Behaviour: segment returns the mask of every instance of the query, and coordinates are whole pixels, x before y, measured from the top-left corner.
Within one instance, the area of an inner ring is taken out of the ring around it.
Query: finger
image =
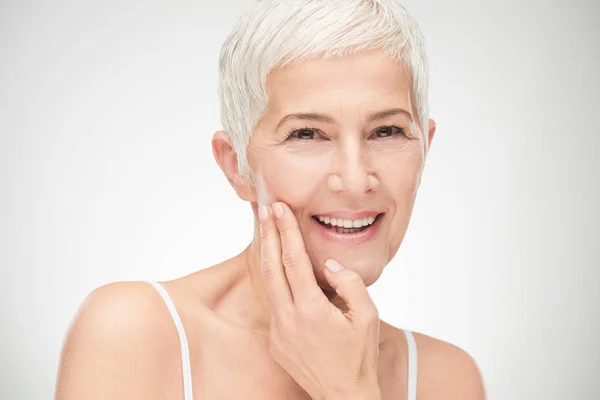
[[[348,309],[348,313],[353,319],[357,318],[363,321],[368,321],[379,318],[378,311],[360,275],[354,271],[344,268],[334,260],[330,259],[325,262],[325,275],[329,283],[336,292],[345,302]]]
[[[286,311],[293,306],[293,300],[290,288],[284,270],[281,260],[281,250],[278,230],[270,212],[270,207],[264,206],[259,206],[259,216],[261,223],[261,251],[260,255],[261,269],[261,273],[271,308],[273,313],[276,315]]]
[[[294,304],[297,304],[304,301],[314,301],[316,298],[324,296],[316,281],[312,265],[306,251],[302,236],[299,230],[296,218],[287,205],[281,202],[277,202],[272,206],[276,219],[276,223],[280,236],[283,266],[292,292]]]

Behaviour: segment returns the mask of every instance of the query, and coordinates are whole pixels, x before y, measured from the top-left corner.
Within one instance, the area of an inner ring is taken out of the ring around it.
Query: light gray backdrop
[[[0,395],[1,399],[51,399],[59,353],[65,331],[80,302],[94,288],[111,281],[174,278],[211,265],[240,252],[252,235],[250,207],[238,199],[214,163],[210,147],[211,134],[220,127],[216,91],[218,50],[247,0],[193,1],[180,0],[40,1],[2,1],[0,8],[0,184],[0,254],[2,301]],[[426,36],[431,66],[431,109],[438,128],[408,234],[399,253],[370,291],[383,315],[390,323],[449,341],[467,350],[480,365],[490,399],[596,399],[600,392],[599,365],[599,188],[600,38],[598,1],[438,1],[408,0],[404,3],[418,20]]]

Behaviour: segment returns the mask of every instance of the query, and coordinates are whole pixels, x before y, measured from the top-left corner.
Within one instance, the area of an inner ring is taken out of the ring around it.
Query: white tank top
[[[183,378],[184,400],[193,400],[192,389],[192,383],[191,368],[188,343],[183,325],[176,308],[166,290],[162,285],[154,281],[146,281],[150,284],[159,292],[167,307],[177,330],[180,341]],[[413,335],[411,331],[403,329],[408,345],[408,391],[407,400],[417,400],[417,346]]]

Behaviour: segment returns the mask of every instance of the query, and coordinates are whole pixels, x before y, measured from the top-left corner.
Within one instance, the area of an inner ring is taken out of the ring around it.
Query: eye
[[[384,126],[377,128],[372,135],[378,138],[391,138],[391,137],[399,135],[406,136],[405,131],[404,129],[393,125],[391,126]]]
[[[314,129],[310,128],[304,128],[302,129],[296,129],[289,132],[287,138],[296,140],[307,141],[314,140],[315,138],[318,134]]]

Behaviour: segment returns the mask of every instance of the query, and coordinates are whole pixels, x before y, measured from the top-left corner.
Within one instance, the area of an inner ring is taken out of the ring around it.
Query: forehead
[[[334,108],[367,108],[385,106],[409,106],[412,79],[409,70],[401,61],[393,60],[379,51],[371,51],[354,55],[331,59],[311,59],[295,65],[273,70],[267,80],[267,88],[269,92],[269,102],[267,113],[275,114],[298,111],[298,109],[322,109],[327,108],[334,112]]]

